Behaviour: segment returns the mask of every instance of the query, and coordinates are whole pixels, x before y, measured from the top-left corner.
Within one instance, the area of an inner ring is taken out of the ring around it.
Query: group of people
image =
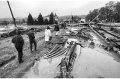
[[[45,42],[48,43],[49,43],[49,42],[52,38],[51,31],[49,26],[47,26],[47,28],[45,30]],[[58,35],[58,33],[60,29],[58,24],[55,24],[54,26],[54,30],[56,34],[54,35]]]
[[[16,35],[13,37],[12,42],[12,44],[13,42],[18,53],[18,59],[19,63],[22,63],[23,61],[22,57],[23,59],[23,52],[24,40],[22,36],[21,35],[21,31],[17,30],[16,31]],[[37,44],[35,38],[35,36],[33,30],[30,30],[27,35],[28,35],[30,44],[30,51],[33,52],[33,45],[34,43],[34,48],[36,52],[37,50]],[[49,26],[47,26],[47,28],[45,30],[45,40],[46,44],[48,44],[52,38],[52,36],[51,31]],[[58,35],[58,32],[60,29],[58,24],[56,24],[54,28],[54,31],[57,33],[54,35]]]
[[[45,30],[45,42],[48,43],[52,38],[51,31],[49,26],[47,26],[47,28]],[[54,27],[55,36],[57,36],[59,34],[60,28],[59,24],[55,24]],[[65,29],[66,27],[66,23],[64,22],[65,23],[61,23],[61,28]]]
[[[12,42],[12,44],[13,42],[18,53],[18,59],[19,63],[22,63],[23,61],[22,57],[23,59],[23,52],[24,40],[22,36],[21,35],[21,31],[17,30],[16,31],[16,35],[13,37]],[[34,33],[31,29],[31,31],[29,31],[27,35],[28,35],[30,43],[30,51],[33,52],[32,49],[33,51],[32,47],[34,46],[32,46],[34,43],[35,52],[37,49],[36,50],[37,46],[35,38]]]

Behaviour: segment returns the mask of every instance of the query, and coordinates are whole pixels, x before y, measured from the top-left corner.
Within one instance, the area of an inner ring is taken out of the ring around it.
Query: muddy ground
[[[23,55],[24,53],[23,57],[24,63],[20,64],[18,63],[17,56],[17,52],[15,48],[13,43],[11,43],[11,39],[13,38],[10,37],[6,39],[0,41],[0,63],[1,61],[0,68],[0,77],[4,77],[15,76],[13,75],[15,71],[15,75],[16,74],[20,73],[19,72],[17,73],[16,71],[20,71],[25,69],[27,65],[28,66],[31,66],[29,65],[33,64],[34,60],[38,58],[39,57],[37,56],[42,57],[44,53],[48,51],[48,49],[50,49],[52,45],[51,45],[46,48],[43,46],[45,46],[44,35],[44,31],[40,31],[42,32],[37,32],[35,35],[38,47],[37,45],[37,52],[32,52],[31,54],[29,47],[29,40],[27,35],[22,35],[24,39],[25,42],[23,50]],[[4,62],[6,61],[8,60],[9,61],[5,63]],[[12,60],[11,58],[14,56],[14,57]],[[10,58],[11,60],[10,62],[9,60]]]
[[[4,78],[18,78],[25,77],[22,75],[26,74],[23,72],[26,72],[30,70],[30,68],[34,66],[34,62],[39,58],[40,59],[46,52],[52,48],[55,44],[52,44],[46,47],[45,46],[44,35],[44,31],[40,31],[42,32],[38,32],[35,34],[37,42],[37,52],[34,52],[30,53],[29,46],[29,40],[27,36],[28,35],[23,35],[23,37],[25,41],[24,50],[24,54],[23,58],[24,62],[21,64],[18,63],[17,58],[17,53],[16,49],[15,49],[13,44],[11,42],[11,38],[8,38],[4,40],[0,41],[0,61],[4,61],[3,60],[11,58],[12,56],[16,56],[14,57],[16,58],[10,61],[6,64],[0,67],[0,77],[2,78],[6,77]],[[94,50],[97,51],[103,55],[103,54],[113,58],[116,62],[120,62],[120,58],[118,54],[117,53],[105,51],[105,50],[97,46]],[[86,47],[88,44],[88,42],[83,42],[83,46]],[[89,50],[93,52],[94,51],[89,48],[86,49],[85,47],[85,50]],[[101,75],[100,76],[98,75],[97,77],[105,77],[105,76]],[[89,61],[95,60],[91,58],[89,58],[93,56],[91,55],[92,56],[88,55],[91,56],[88,58],[92,59]],[[95,77],[97,76],[88,76],[89,77]],[[54,35],[55,33],[53,32],[52,34]],[[80,78],[80,76],[76,76],[79,78]],[[98,37],[97,37],[98,39],[100,38]],[[99,62],[98,60],[97,64]],[[28,75],[27,75],[28,77],[30,76]],[[82,78],[83,75],[81,75]],[[84,77],[88,77],[86,76],[84,76]],[[83,58],[84,60],[84,55]],[[83,69],[85,68],[84,66]],[[83,54],[85,54],[84,52]],[[78,62],[77,64],[79,64]],[[87,65],[86,67],[88,67]],[[105,71],[104,69],[103,71]],[[78,75],[77,73],[76,75]],[[106,78],[107,77],[108,77],[107,75]],[[97,55],[98,57],[98,54]],[[95,65],[95,62],[94,63]]]

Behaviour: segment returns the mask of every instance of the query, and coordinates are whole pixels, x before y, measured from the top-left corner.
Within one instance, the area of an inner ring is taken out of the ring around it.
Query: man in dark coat
[[[35,51],[36,51],[37,44],[36,43],[35,37],[33,31],[30,31],[29,33],[28,31],[28,35],[30,43],[30,49],[32,53],[32,47],[34,46],[32,46],[34,43]]]
[[[65,22],[61,24],[61,28],[65,29],[66,27],[66,22]]]
[[[54,28],[54,31],[59,31],[59,25],[57,23]]]
[[[59,25],[57,23],[54,28],[54,31],[56,31],[56,35],[59,33],[57,32],[61,29],[59,29]]]
[[[23,50],[24,40],[22,36],[20,34],[22,33],[18,30],[16,31],[17,35],[14,36],[12,40],[12,43],[14,43],[15,47],[18,52],[18,59],[19,63],[22,63],[24,61],[22,60],[23,54]]]

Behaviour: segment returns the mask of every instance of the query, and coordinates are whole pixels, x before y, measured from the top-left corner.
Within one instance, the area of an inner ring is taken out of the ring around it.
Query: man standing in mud
[[[24,61],[22,60],[23,54],[23,49],[24,41],[22,36],[20,34],[22,33],[18,30],[17,29],[16,34],[13,38],[12,41],[13,44],[14,42],[15,47],[18,52],[18,59],[19,63],[22,63]]]
[[[30,49],[31,53],[32,51],[33,46],[32,46],[34,43],[35,52],[37,49],[36,48],[37,46],[34,34],[32,30],[28,32],[28,35],[30,43]]]
[[[66,22],[64,22],[61,24],[61,28],[65,29],[66,27]]]
[[[55,24],[54,31],[56,31],[56,34],[54,35],[58,35],[58,33],[60,29],[58,24]]]

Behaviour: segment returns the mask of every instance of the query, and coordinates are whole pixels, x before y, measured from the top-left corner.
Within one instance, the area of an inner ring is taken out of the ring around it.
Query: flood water
[[[107,78],[120,78],[120,63],[114,60],[115,59],[111,57],[100,52],[104,52],[102,51],[96,51],[95,49],[87,48],[82,48],[81,52],[82,52],[78,60],[76,60],[73,71],[73,76],[76,78],[82,78],[80,77],[87,78],[98,78],[102,77]]]
[[[62,56],[52,59],[41,59],[40,61],[36,61],[36,62],[33,67],[29,68],[31,69],[26,72],[25,73],[22,77],[23,78],[52,78],[56,77],[59,73],[59,65],[61,61],[61,59],[64,57]]]
[[[8,26],[0,27],[0,34],[2,34],[10,31],[14,29],[15,29],[14,25],[10,25]]]

